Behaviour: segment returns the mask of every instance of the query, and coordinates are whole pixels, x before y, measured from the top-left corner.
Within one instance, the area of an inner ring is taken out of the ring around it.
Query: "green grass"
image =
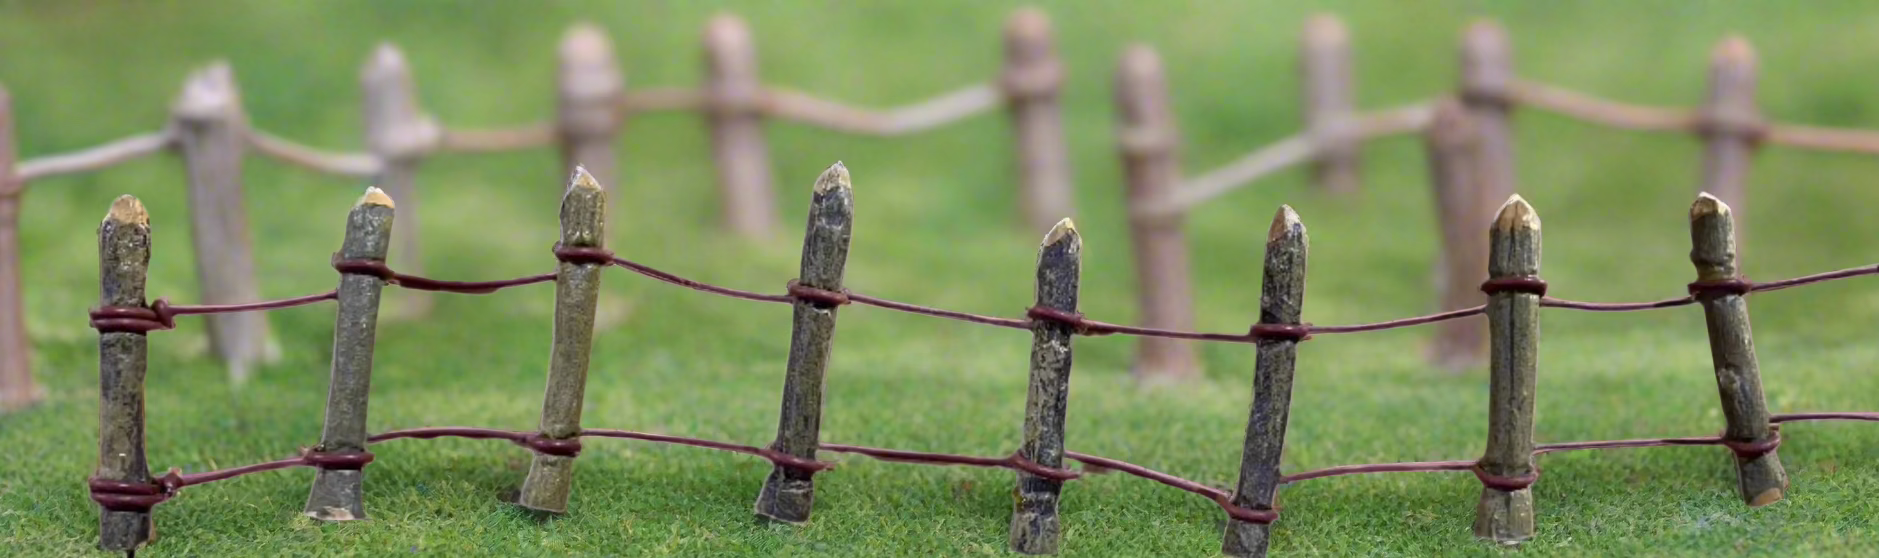
[[[680,85],[698,81],[697,29],[719,3],[408,3],[0,3],[0,80],[13,92],[23,156],[59,152],[158,127],[186,70],[219,56],[231,59],[256,125],[320,146],[358,148],[357,65],[381,38],[406,47],[427,108],[451,125],[492,127],[551,115],[554,42],[571,21],[590,18],[611,30],[631,84]],[[580,461],[571,515],[540,524],[496,502],[525,475],[527,452],[495,442],[440,440],[379,445],[366,493],[372,521],[323,526],[297,516],[312,475],[302,468],[192,488],[157,511],[160,538],[145,555],[968,555],[1004,553],[1012,475],[1002,471],[919,467],[851,459],[820,479],[815,522],[801,529],[759,526],[748,510],[769,465],[743,456],[614,440],[592,442]],[[1600,3],[1332,3],[1354,30],[1361,103],[1380,107],[1442,93],[1454,81],[1456,32],[1476,15],[1500,17],[1511,31],[1522,75],[1638,102],[1688,105],[1701,97],[1706,51],[1725,33],[1743,32],[1760,48],[1765,109],[1789,121],[1879,128],[1870,69],[1879,65],[1879,12],[1855,3]],[[1098,318],[1133,323],[1132,284],[1107,86],[1116,53],[1129,40],[1154,43],[1168,61],[1190,170],[1206,169],[1295,130],[1298,121],[1293,39],[1307,9],[1268,2],[1136,3],[1050,2],[1072,77],[1066,98],[1085,247],[1084,308]],[[1539,535],[1522,552],[1540,555],[1858,555],[1879,545],[1879,428],[1811,422],[1787,427],[1782,456],[1794,483],[1787,502],[1756,510],[1739,504],[1725,451],[1671,448],[1552,455],[1538,487]],[[180,163],[159,159],[33,185],[22,224],[37,374],[52,394],[42,407],[0,419],[0,546],[10,555],[81,555],[94,547],[98,524],[81,482],[95,465],[96,348],[82,314],[96,299],[93,227],[114,196],[134,192],[150,207],[158,228],[150,292],[182,301],[195,299]],[[854,171],[858,215],[847,283],[861,292],[950,308],[1012,316],[1028,304],[1036,237],[1016,227],[1007,124],[992,115],[912,138],[876,141],[780,123],[768,129],[787,222],[800,222],[815,172],[839,158]],[[1436,235],[1419,144],[1392,138],[1366,149],[1366,193],[1345,201],[1315,195],[1295,170],[1197,211],[1190,226],[1201,328],[1238,331],[1256,317],[1261,233],[1278,203],[1297,206],[1314,238],[1306,320],[1331,325],[1429,312]],[[1521,113],[1517,129],[1521,188],[1547,222],[1545,274],[1560,297],[1629,301],[1675,295],[1690,278],[1685,214],[1697,180],[1699,148],[1687,138],[1597,129],[1546,114]],[[787,340],[787,310],[686,292],[615,272],[604,288],[625,317],[598,334],[584,423],[762,444],[772,436]],[[856,307],[845,311],[827,384],[826,441],[995,456],[1013,449],[1023,415],[1026,335]],[[861,104],[891,106],[995,73],[1006,3],[732,3],[753,24],[766,80]],[[1485,372],[1447,376],[1421,363],[1427,329],[1317,339],[1302,347],[1285,468],[1357,463],[1476,457],[1485,435]],[[1684,309],[1620,316],[1546,312],[1537,426],[1542,441],[1713,434],[1722,424],[1699,313]],[[372,431],[437,424],[530,429],[539,411],[552,299],[545,287],[441,300],[433,320],[383,324],[373,388]],[[207,357],[199,320],[153,336],[148,387],[150,463],[194,471],[278,458],[319,438],[332,307],[283,310],[272,317],[287,358],[238,390]],[[1206,381],[1173,389],[1139,391],[1129,381],[1130,339],[1079,339],[1068,445],[1224,486],[1234,478],[1251,383],[1252,352],[1245,346],[1205,347]],[[707,139],[695,115],[650,115],[629,124],[612,246],[623,255],[711,282],[776,292],[794,272],[797,238],[750,244],[715,231]],[[423,168],[423,234],[431,273],[448,278],[495,278],[542,271],[555,232],[556,156],[547,152],[436,158]],[[1469,535],[1479,484],[1464,474],[1400,474],[1318,480],[1285,489],[1275,550],[1282,555],[1500,554]],[[1873,158],[1767,149],[1755,162],[1745,255],[1750,277],[1771,279],[1879,261]],[[1754,314],[1769,404],[1777,411],[1879,409],[1870,325],[1879,320],[1879,290],[1845,283],[1756,296]],[[344,213],[364,185],[250,159],[247,192],[265,295],[277,298],[329,289]],[[1066,556],[1206,555],[1217,551],[1223,515],[1210,502],[1139,479],[1105,474],[1066,487]]]

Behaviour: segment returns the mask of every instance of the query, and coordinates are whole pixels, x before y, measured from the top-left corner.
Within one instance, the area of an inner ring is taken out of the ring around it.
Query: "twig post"
[[[1025,8],[1014,13],[1005,30],[1005,65],[1001,81],[1016,139],[1022,208],[1026,222],[1035,230],[1046,231],[1057,219],[1074,213],[1074,189],[1062,119],[1061,93],[1066,71],[1056,51],[1050,20],[1041,9]]]
[[[0,86],[0,413],[23,408],[38,401],[42,396],[31,375],[31,347],[24,319],[25,312],[23,288],[20,272],[22,261],[18,232],[18,218],[25,185],[16,173],[17,155],[12,117],[10,93]]]
[[[772,449],[800,458],[813,459],[818,446],[825,374],[832,345],[838,306],[827,302],[798,298],[794,303],[793,326],[777,435]],[[837,162],[818,177],[814,186],[803,248],[798,286],[840,293],[852,232],[853,210],[851,178],[843,163]],[[814,499],[813,471],[778,465],[766,480],[754,507],[757,517],[779,522],[797,524],[809,521]]]
[[[1360,188],[1359,163],[1359,139],[1356,134],[1349,35],[1344,23],[1338,17],[1328,14],[1317,14],[1307,21],[1301,37],[1301,66],[1304,88],[1306,128],[1317,154],[1313,169],[1316,182],[1321,189],[1338,194],[1354,193]]]
[[[261,299],[255,271],[242,182],[246,124],[239,93],[228,63],[218,62],[194,73],[188,80],[172,109],[180,152],[188,168],[191,226],[201,300],[209,304],[250,303]],[[215,314],[206,317],[211,347],[228,368],[232,381],[245,381],[253,367],[276,356],[270,348],[268,320],[262,312]]]
[[[404,273],[419,274],[423,273],[415,178],[421,160],[441,139],[441,130],[431,117],[423,113],[418,104],[414,83],[405,57],[396,46],[385,42],[376,48],[361,71],[362,105],[367,147],[382,164],[375,182],[386,194],[403,206],[392,234],[398,244],[394,268]],[[423,291],[406,290],[398,294],[397,314],[401,317],[412,318],[427,315],[433,302],[430,294]]]
[[[98,468],[91,479],[137,486],[155,486],[146,461],[144,388],[147,365],[147,340],[144,331],[100,331],[100,428]],[[147,212],[139,200],[127,194],[115,200],[99,229],[101,307],[146,308],[145,289],[152,239]],[[150,540],[154,530],[149,507],[125,506],[120,509],[103,509],[100,518],[100,548],[107,551],[133,551]]]
[[[1468,112],[1469,120],[1477,140],[1477,191],[1485,205],[1506,199],[1516,193],[1516,180],[1509,117],[1512,108],[1509,87],[1514,76],[1511,64],[1511,50],[1505,30],[1495,22],[1484,20],[1471,24],[1465,32],[1461,49],[1462,63],[1460,97]]]
[[[1442,248],[1440,266],[1440,305],[1443,310],[1454,310],[1481,305],[1485,298],[1479,288],[1480,282],[1487,274],[1487,243],[1479,233],[1480,226],[1492,218],[1492,209],[1477,189],[1476,138],[1465,108],[1455,100],[1443,100],[1436,105],[1433,118],[1424,138],[1435,198]],[[1439,367],[1458,372],[1479,365],[1487,355],[1486,318],[1474,316],[1438,324],[1428,354],[1430,361]]]
[[[1294,378],[1298,339],[1263,338],[1258,341],[1253,399],[1245,436],[1238,484],[1231,503],[1242,508],[1261,510],[1275,509],[1277,492],[1281,479],[1280,463],[1283,450]],[[1266,249],[1259,323],[1269,325],[1297,325],[1301,323],[1308,255],[1308,238],[1304,225],[1292,208],[1283,205],[1270,225]],[[1221,553],[1235,557],[1266,557],[1270,539],[1270,525],[1229,518]]]
[[[1746,504],[1757,507],[1780,501],[1787,485],[1786,474],[1771,443],[1777,441],[1763,393],[1753,341],[1747,302],[1741,289],[1747,286],[1739,275],[1732,209],[1717,197],[1703,192],[1691,208],[1692,260],[1697,272],[1697,281],[1691,289],[1704,309],[1714,368],[1727,427],[1722,437],[1735,449],[1739,493]],[[1769,444],[1766,448],[1749,448],[1759,444]]]
[[[1541,224],[1536,212],[1525,200],[1515,194],[1503,205],[1491,227],[1489,272],[1487,312],[1491,330],[1489,424],[1485,453],[1475,468],[1485,483],[1474,523],[1475,536],[1505,544],[1516,544],[1532,538],[1536,526],[1531,485],[1539,473],[1533,462],[1540,302],[1545,285],[1538,280],[1541,257]]]
[[[309,455],[322,456],[319,468],[304,511],[311,518],[328,521],[346,521],[366,518],[363,499],[363,468],[372,458],[365,448],[367,440],[366,420],[381,293],[386,281],[369,273],[342,272],[338,288],[338,302],[329,390],[321,442]],[[349,213],[345,236],[339,255],[340,260],[385,262],[394,226],[394,201],[376,187],[370,187]]]
[[[1070,324],[1047,320],[1032,320],[1033,341],[1022,443],[1018,456],[1044,467],[1060,469],[1064,461],[1065,426],[1073,361],[1073,328]],[[1063,481],[1017,472],[1017,499],[1010,529],[1010,544],[1014,551],[1026,554],[1056,554],[1061,540],[1060,497]],[[1035,281],[1035,303],[1037,307],[1072,314],[1077,313],[1081,263],[1081,240],[1072,220],[1065,218],[1050,230],[1040,246]]]
[[[1182,181],[1177,151],[1178,141],[1163,68],[1158,54],[1148,45],[1133,45],[1124,51],[1116,77],[1116,101],[1119,114],[1118,147],[1123,160],[1129,206],[1147,207],[1174,194]],[[1150,216],[1131,211],[1130,226],[1140,299],[1142,324],[1147,327],[1183,330],[1192,329],[1193,316],[1187,247],[1183,230],[1184,215]],[[1139,380],[1169,380],[1196,377],[1202,372],[1192,345],[1184,341],[1153,337],[1142,337],[1133,372]]]
[[[624,94],[624,79],[614,57],[612,44],[603,30],[597,25],[585,23],[570,28],[561,44],[559,55],[557,130],[565,171],[571,173],[578,167],[584,168],[602,187],[611,189],[617,180],[617,157],[613,143],[623,124],[624,114],[621,102]]]
[[[602,272],[607,263],[595,261],[575,261],[564,258],[557,266],[554,338],[540,427],[540,437],[554,441],[575,440],[573,447],[578,448],[578,438]],[[606,197],[601,185],[584,168],[576,167],[561,206],[561,248],[602,248],[605,237]],[[555,513],[565,513],[570,495],[575,456],[551,454],[538,450],[534,456],[529,473],[520,491],[518,505],[533,510]]]
[[[724,226],[733,233],[752,238],[764,238],[776,231],[777,219],[768,148],[764,137],[762,107],[763,87],[759,76],[755,49],[748,26],[735,15],[724,13],[711,18],[705,29],[704,47],[709,75],[707,85],[708,116],[712,133],[713,153],[722,198]]]
[[[1700,126],[1706,145],[1700,191],[1712,194],[1740,213],[1746,210],[1746,184],[1750,161],[1765,128],[1755,100],[1757,73],[1755,51],[1745,38],[1731,36],[1718,44],[1712,53],[1708,99],[1702,108]]]

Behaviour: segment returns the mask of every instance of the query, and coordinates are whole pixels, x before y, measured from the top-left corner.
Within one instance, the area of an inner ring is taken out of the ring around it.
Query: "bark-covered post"
[[[1541,222],[1533,208],[1516,194],[1502,207],[1490,229],[1489,279],[1482,290],[1489,291],[1487,311],[1491,333],[1490,364],[1489,425],[1485,453],[1475,468],[1484,485],[1474,525],[1475,536],[1506,544],[1517,544],[1534,536],[1535,514],[1530,486],[1539,474],[1533,462],[1540,302],[1545,289],[1538,277],[1541,258]]]
[[[1116,77],[1116,102],[1119,115],[1118,146],[1124,167],[1129,206],[1145,207],[1176,193],[1182,180],[1178,155],[1178,138],[1161,60],[1151,46],[1135,45],[1124,51]],[[1181,330],[1192,330],[1193,316],[1190,273],[1184,230],[1184,215],[1149,216],[1132,211],[1129,222],[1137,276],[1142,326]],[[1133,373],[1138,380],[1160,380],[1198,377],[1202,373],[1195,350],[1189,342],[1156,337],[1141,337]]]
[[[1777,441],[1763,393],[1745,295],[1748,284],[1740,278],[1731,208],[1716,196],[1701,193],[1690,211],[1693,248],[1690,258],[1697,270],[1697,281],[1692,284],[1692,292],[1704,309],[1714,368],[1726,424],[1723,438],[1734,451],[1738,475],[1738,492],[1746,504],[1758,507],[1782,500],[1788,480],[1773,446]]]
[[[414,83],[405,57],[395,45],[385,43],[378,46],[361,71],[362,105],[367,146],[381,164],[376,185],[403,206],[392,234],[398,244],[394,268],[403,273],[418,274],[423,273],[415,178],[420,162],[440,141],[441,131],[436,122],[419,107]],[[397,315],[410,318],[427,315],[433,302],[429,292],[406,290],[398,295]]]
[[[1712,194],[1740,213],[1746,210],[1746,185],[1750,161],[1763,131],[1763,122],[1755,101],[1757,73],[1755,52],[1745,38],[1730,36],[1715,47],[1711,60],[1708,98],[1702,108],[1700,129],[1706,144],[1700,191]]]
[[[557,133],[566,173],[573,173],[576,167],[585,168],[602,187],[612,189],[617,179],[617,157],[613,143],[625,120],[620,100],[624,93],[624,79],[615,59],[611,42],[600,26],[583,23],[570,29],[561,43],[558,82]]]
[[[1258,510],[1275,510],[1277,492],[1281,479],[1280,465],[1289,413],[1299,338],[1271,336],[1258,339],[1253,399],[1245,436],[1238,484],[1231,503],[1242,508]],[[1304,225],[1292,208],[1283,205],[1270,225],[1266,247],[1259,324],[1273,326],[1297,326],[1301,323],[1308,255],[1308,238]],[[1221,553],[1235,557],[1262,557],[1266,555],[1270,539],[1270,525],[1229,518]]]
[[[1509,119],[1512,107],[1509,91],[1510,83],[1514,78],[1511,49],[1505,30],[1494,21],[1476,21],[1466,29],[1461,48],[1461,80],[1460,95],[1477,139],[1477,190],[1484,204],[1496,203],[1516,193],[1516,177]]]
[[[100,356],[99,463],[92,480],[132,486],[155,486],[146,461],[144,392],[147,367],[147,333],[134,330],[120,331],[101,330],[99,340]],[[152,241],[148,215],[139,200],[127,194],[115,200],[99,229],[100,276],[102,288],[101,307],[146,308],[145,288]],[[100,518],[100,548],[109,551],[133,551],[151,539],[153,528],[149,507],[123,506],[119,509],[103,509]]]
[[[777,225],[777,213],[768,148],[764,137],[762,107],[763,85],[759,77],[756,54],[749,29],[738,16],[726,13],[715,16],[707,23],[704,38],[707,71],[707,107],[712,136],[714,161],[717,169],[725,228],[749,238],[763,238],[773,233]]]
[[[304,511],[308,516],[325,521],[346,521],[366,518],[363,497],[363,468],[373,457],[365,448],[367,441],[366,420],[381,293],[386,281],[372,273],[343,271],[340,279],[328,397],[321,441],[310,453],[319,468]],[[385,262],[394,226],[394,201],[376,187],[370,187],[350,212],[339,257],[343,261]]]
[[[594,331],[596,308],[605,261],[563,257],[557,268],[554,337],[539,434],[546,441],[574,440],[571,451],[550,453],[537,449],[517,502],[522,507],[543,512],[562,513],[566,511],[573,478],[574,452],[578,451],[585,386]],[[604,224],[606,212],[606,197],[601,185],[583,168],[577,167],[562,202],[560,247],[598,249],[604,246]]]
[[[191,228],[201,300],[209,305],[260,301],[243,190],[242,169],[247,125],[233,74],[227,62],[218,62],[191,75],[172,108],[178,147],[188,169]],[[211,350],[227,365],[232,381],[245,381],[253,367],[276,356],[270,348],[268,321],[264,312],[247,312],[206,315]]]
[[[23,408],[39,400],[42,395],[31,374],[30,341],[26,330],[23,286],[20,272],[22,261],[18,232],[18,216],[25,185],[16,174],[17,153],[12,117],[10,95],[4,87],[0,87],[0,413]]]
[[[1066,139],[1063,128],[1061,94],[1066,73],[1055,47],[1050,20],[1041,9],[1024,7],[1015,13],[1005,28],[1005,67],[1000,79],[1016,139],[1022,211],[1028,225],[1038,231],[1046,231],[1058,218],[1074,214],[1074,192]]]
[[[1065,426],[1073,361],[1073,328],[1070,324],[1047,320],[1032,320],[1033,342],[1022,444],[1018,456],[1044,467],[1056,469],[1063,467]],[[1014,551],[1027,554],[1056,554],[1061,540],[1060,497],[1063,481],[1017,472],[1017,499],[1010,529],[1010,544]],[[1035,306],[1072,314],[1077,313],[1081,263],[1081,238],[1072,221],[1066,217],[1051,229],[1040,246],[1035,281]]]
[[[1348,32],[1341,19],[1329,14],[1318,14],[1308,19],[1301,37],[1301,70],[1304,88],[1306,129],[1315,150],[1314,177],[1319,187],[1329,192],[1341,194],[1355,193],[1360,187],[1359,160],[1360,139],[1356,134],[1353,83]]]
[[[1443,100],[1436,105],[1431,124],[1424,137],[1435,200],[1442,248],[1438,271],[1441,310],[1454,310],[1481,305],[1485,298],[1479,288],[1480,282],[1487,274],[1487,242],[1479,233],[1481,225],[1492,219],[1492,210],[1478,190],[1475,135],[1465,109],[1455,100]],[[1481,364],[1488,346],[1485,317],[1472,316],[1436,324],[1436,335],[1429,346],[1428,358],[1437,366],[1458,372]]]
[[[814,459],[818,447],[825,374],[831,349],[838,306],[830,302],[799,297],[794,302],[793,325],[777,435],[771,448],[798,458]],[[814,186],[802,254],[798,285],[827,292],[840,292],[852,231],[853,211],[852,190],[849,172],[839,161],[820,175]],[[778,464],[766,480],[755,504],[755,514],[760,518],[787,523],[802,523],[809,520],[814,499],[813,471],[788,467]]]

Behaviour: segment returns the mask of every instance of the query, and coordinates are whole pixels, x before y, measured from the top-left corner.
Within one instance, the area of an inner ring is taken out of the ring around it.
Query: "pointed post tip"
[[[355,204],[355,208],[370,205],[382,206],[389,208],[396,208],[393,200],[383,191],[375,186],[369,186],[363,195]]]
[[[843,162],[837,161],[822,173],[818,178],[814,186],[814,192],[819,193],[826,193],[833,190],[852,190],[850,173]]]
[[[1288,205],[1281,205],[1274,217],[1269,228],[1268,242],[1276,242],[1295,232],[1303,232],[1302,220],[1293,208]]]
[[[1062,219],[1053,226],[1044,239],[1041,245],[1048,246],[1062,241],[1067,238],[1074,240],[1079,239],[1080,235],[1077,230],[1073,219],[1067,217]]]
[[[561,53],[566,58],[580,60],[589,60],[602,59],[611,55],[610,41],[603,27],[593,22],[582,21],[574,24],[567,30],[561,44]]]
[[[1015,39],[1033,39],[1048,38],[1051,33],[1051,25],[1048,15],[1042,8],[1035,6],[1023,6],[1014,11],[1008,22],[1006,31],[1009,37]]]
[[[599,191],[604,190],[602,186],[594,176],[582,165],[576,165],[570,181],[570,190],[586,190]]]
[[[1732,209],[1719,198],[1707,192],[1701,192],[1692,206],[1690,215],[1692,219],[1710,215],[1718,215],[1727,216],[1732,213]]]
[[[1307,44],[1317,46],[1333,46],[1343,44],[1348,41],[1348,30],[1342,20],[1334,14],[1326,12],[1321,12],[1310,16],[1305,23],[1304,39]]]
[[[1751,43],[1744,37],[1740,35],[1730,35],[1717,44],[1712,54],[1713,61],[1718,64],[1747,65],[1753,65],[1756,61],[1755,51]]]
[[[1509,231],[1518,229],[1535,230],[1540,229],[1540,221],[1534,208],[1519,194],[1513,194],[1505,203],[1499,211],[1495,224],[1496,228],[1505,231]]]
[[[114,200],[106,216],[106,221],[135,225],[147,225],[150,220],[146,209],[139,199],[126,193]]]

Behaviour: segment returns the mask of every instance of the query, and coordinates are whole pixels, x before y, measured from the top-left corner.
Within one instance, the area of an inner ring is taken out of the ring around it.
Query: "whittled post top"
[[[1714,47],[1711,54],[1711,63],[1717,66],[1735,66],[1752,67],[1757,63],[1757,57],[1753,46],[1745,37],[1734,35],[1725,38]]]
[[[1268,243],[1276,243],[1294,237],[1302,237],[1305,233],[1304,226],[1300,217],[1290,205],[1282,205],[1274,216],[1270,225],[1268,235]]]
[[[1516,193],[1500,209],[1493,223],[1490,236],[1489,276],[1496,277],[1537,276],[1540,271],[1541,249],[1541,222],[1534,208]]]
[[[113,202],[104,220],[121,224],[144,226],[149,225],[149,216],[145,208],[139,199],[131,195],[126,194],[119,197]]]
[[[852,184],[850,174],[843,162],[837,161],[820,174],[814,184],[813,191],[817,194],[825,194],[837,190],[848,192],[852,191]]]
[[[1737,259],[1737,245],[1734,233],[1734,220],[1731,208],[1717,197],[1706,192],[1700,194],[1690,209],[1692,248],[1690,257],[1697,270],[1699,280],[1712,281],[1735,279],[1739,273],[1739,265]]]
[[[394,44],[390,42],[382,42],[375,47],[373,52],[362,69],[361,78],[367,81],[375,81],[383,79],[405,79],[409,72],[407,61],[401,50]]]
[[[172,107],[172,112],[180,118],[188,120],[209,120],[225,117],[238,111],[239,99],[231,67],[226,60],[218,60],[190,74]]]
[[[1052,33],[1051,23],[1047,14],[1041,9],[1034,7],[1027,7],[1019,9],[1013,13],[1005,28],[1005,35],[1009,44],[1040,44],[1048,47]]]
[[[1499,210],[1494,225],[1495,230],[1508,232],[1525,230],[1538,231],[1541,227],[1541,223],[1536,211],[1525,199],[1517,194],[1513,194]]]
[[[368,186],[365,192],[355,204],[355,208],[371,205],[374,206],[381,206],[389,208],[395,208],[395,204],[391,197],[382,190],[374,186]]]
[[[604,245],[604,226],[606,210],[605,188],[583,167],[578,165],[573,172],[565,195],[562,200],[560,215],[562,233],[560,240],[563,246],[596,247]]]
[[[1066,241],[1070,242],[1069,251],[1079,253],[1081,246],[1080,235],[1073,220],[1065,217],[1055,224],[1046,235],[1039,246],[1046,247]]]
[[[1348,29],[1340,18],[1330,13],[1319,13],[1310,17],[1306,22],[1302,36],[1302,42],[1306,48],[1325,49],[1339,48],[1347,46],[1349,39]]]

